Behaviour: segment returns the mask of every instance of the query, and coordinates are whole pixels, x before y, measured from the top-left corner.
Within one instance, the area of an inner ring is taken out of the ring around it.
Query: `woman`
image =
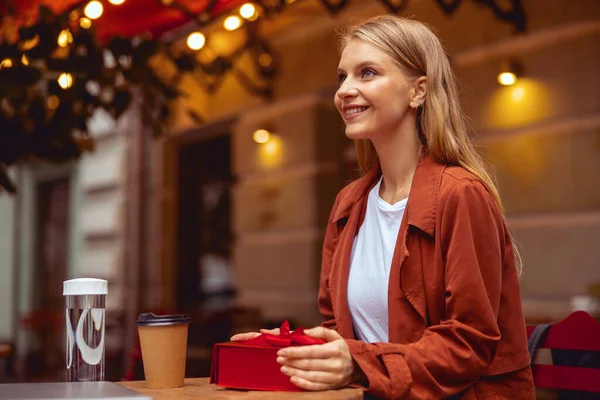
[[[369,393],[382,398],[438,399],[450,397],[468,399],[535,399],[519,287],[519,267],[502,212],[499,194],[481,159],[470,142],[458,98],[455,79],[447,57],[437,37],[422,23],[393,16],[380,16],[354,26],[343,35],[343,48],[338,71],[340,86],[335,96],[335,104],[346,124],[346,135],[355,141],[359,164],[365,175],[342,190],[337,197],[326,229],[318,307],[326,320],[322,326],[305,331],[308,335],[325,340],[324,345],[293,347],[280,350],[277,359],[293,383],[308,390],[324,390],[357,383],[365,387]],[[248,339],[256,334],[234,335],[233,340]]]

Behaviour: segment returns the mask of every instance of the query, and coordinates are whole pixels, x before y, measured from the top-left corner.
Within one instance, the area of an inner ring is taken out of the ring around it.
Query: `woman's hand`
[[[236,341],[249,340],[254,338],[262,334],[266,334],[279,335],[280,331],[279,327],[274,329],[261,329],[260,332],[252,332],[242,333],[236,334],[230,338],[230,341]]]
[[[279,350],[277,360],[282,366],[280,371],[291,377],[291,382],[304,389],[312,391],[334,389],[343,387],[351,383],[354,371],[354,364],[347,344],[336,331],[321,327],[304,330],[305,335],[324,340],[326,344],[292,347]]]

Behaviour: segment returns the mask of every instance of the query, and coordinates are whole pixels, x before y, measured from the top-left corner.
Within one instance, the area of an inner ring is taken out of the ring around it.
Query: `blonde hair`
[[[419,136],[429,156],[443,164],[459,166],[476,176],[487,188],[493,197],[500,210],[504,211],[497,187],[482,157],[473,145],[468,132],[466,121],[460,105],[456,78],[447,55],[437,36],[424,23],[392,15],[385,15],[372,18],[360,23],[352,25],[342,31],[340,44],[342,49],[353,39],[358,39],[374,46],[386,53],[399,64],[405,73],[414,78],[425,76],[427,80],[427,90],[425,100],[417,112],[418,128]],[[364,174],[379,160],[376,151],[370,140],[356,140],[355,145],[359,167]],[[519,274],[522,270],[522,261],[514,239],[513,249]]]

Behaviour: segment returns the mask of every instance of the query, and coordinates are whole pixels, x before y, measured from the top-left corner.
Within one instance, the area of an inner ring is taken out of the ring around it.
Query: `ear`
[[[411,100],[411,104],[415,104],[417,108],[422,105],[425,100],[427,89],[427,78],[424,76],[419,76],[415,81],[413,85],[413,94]]]

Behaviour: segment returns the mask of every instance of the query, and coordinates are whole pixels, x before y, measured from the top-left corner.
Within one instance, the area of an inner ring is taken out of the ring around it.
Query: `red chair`
[[[600,351],[600,323],[585,311],[576,311],[563,320],[550,326],[545,336],[541,341],[539,348],[569,350]],[[532,364],[535,387],[545,388],[571,390],[600,393],[600,369],[557,365]],[[530,338],[536,326],[527,326],[528,339]]]

